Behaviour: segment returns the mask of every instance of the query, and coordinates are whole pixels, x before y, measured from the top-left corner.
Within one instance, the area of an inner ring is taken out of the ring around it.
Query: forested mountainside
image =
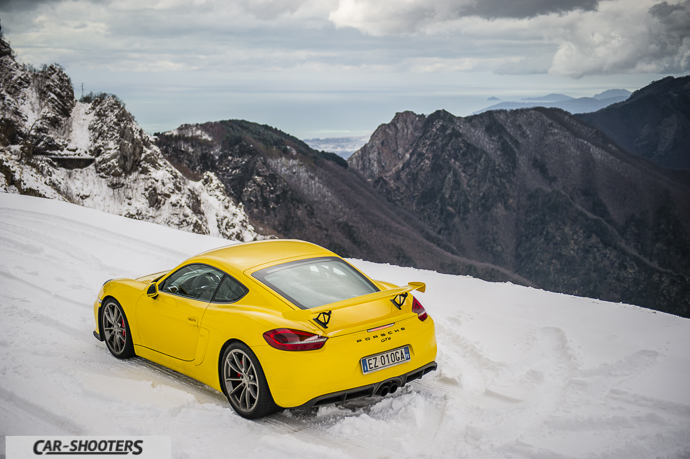
[[[462,119],[442,110],[427,116],[407,112],[397,114],[390,124],[382,125],[363,148],[348,159],[351,169],[360,171],[388,200],[415,213],[445,242],[465,257],[503,267],[543,289],[641,305],[685,316],[690,315],[690,183],[683,172],[670,171],[623,150],[602,133],[560,109],[537,108],[511,111],[493,111]]]
[[[225,194],[224,188],[212,173],[206,174],[191,182],[167,162],[151,139],[139,126],[120,100],[111,95],[102,94],[89,97],[81,102],[76,100],[70,79],[57,64],[36,69],[18,64],[8,43],[0,36],[0,190],[68,201],[88,207],[140,220],[145,220],[199,233],[240,240],[252,240],[259,237],[248,220],[243,208]]]
[[[486,263],[478,263],[458,255],[455,250],[427,228],[414,213],[388,202],[359,174],[348,170],[347,162],[337,155],[313,150],[303,142],[272,127],[240,120],[229,120],[184,126],[157,136],[157,144],[168,159],[192,179],[211,171],[223,184],[227,193],[241,202],[252,220],[265,233],[287,238],[305,239],[329,248],[340,255],[406,266],[412,266],[459,274],[470,274],[489,280],[507,280],[524,284],[525,280],[505,270]]]
[[[633,93],[628,100],[610,106],[593,113],[580,114],[576,116],[604,132],[622,147],[631,152],[645,157],[667,168],[690,170],[690,76],[675,78],[670,76],[653,83]]]

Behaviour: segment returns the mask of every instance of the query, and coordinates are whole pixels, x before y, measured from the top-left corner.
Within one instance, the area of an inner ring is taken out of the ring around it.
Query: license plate
[[[411,360],[409,349],[409,345],[403,347],[366,357],[361,359],[361,365],[363,374],[371,373],[382,369],[387,368],[407,362]]]

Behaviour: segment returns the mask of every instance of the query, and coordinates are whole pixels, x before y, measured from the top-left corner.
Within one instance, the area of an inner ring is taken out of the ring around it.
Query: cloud
[[[369,34],[377,36],[414,33],[442,27],[444,23],[452,22],[464,17],[477,17],[486,19],[509,18],[521,19],[556,13],[561,14],[576,10],[595,10],[600,0],[512,0],[508,1],[502,0],[339,0],[338,7],[329,15],[329,19],[338,27],[352,27]]]
[[[300,9],[305,2],[304,0],[240,0],[235,3],[245,11],[257,18],[263,20],[272,20],[278,17],[286,15],[293,15]]]
[[[434,58],[415,58],[406,62],[407,67],[412,71],[418,73],[456,73],[471,70],[477,66],[479,60],[471,58],[452,59]]]
[[[0,0],[0,13],[8,13],[29,12],[45,6],[53,7],[69,0]],[[114,0],[89,0],[88,4],[109,4]]]
[[[642,2],[638,0],[602,2],[597,13],[589,13],[579,18],[569,18],[561,24],[561,31],[555,38],[559,48],[554,57],[549,73],[577,78],[589,75],[600,75],[624,73],[682,73],[690,70],[690,0],[685,0],[677,3],[663,2]]]
[[[536,57],[532,57],[516,59],[512,59],[500,65],[495,71],[496,74],[503,75],[519,75],[542,74],[547,73],[552,63],[552,56],[547,54],[543,54]]]
[[[463,11],[463,15],[470,16],[477,16],[490,19],[499,18],[516,18],[521,19],[556,13],[561,14],[576,10],[592,11],[596,9],[600,0],[567,0],[563,1],[543,0],[478,0],[470,7]]]
[[[661,71],[665,73],[683,73],[690,70],[690,1],[686,0],[679,4],[672,5],[665,1],[655,5],[650,9],[648,18],[650,35],[650,50]]]
[[[117,72],[247,72],[297,72],[322,75],[359,74],[363,80],[374,74],[392,73],[424,76],[492,72],[496,75],[523,75],[546,74],[578,78],[588,75],[613,75],[623,73],[686,72],[689,60],[690,0],[400,0],[20,0],[0,0],[0,8],[14,8],[1,16],[4,31],[21,60],[36,65],[46,62],[59,62],[67,68],[107,69]]]
[[[0,0],[0,12],[11,12],[32,10],[43,4],[51,3],[51,0]]]

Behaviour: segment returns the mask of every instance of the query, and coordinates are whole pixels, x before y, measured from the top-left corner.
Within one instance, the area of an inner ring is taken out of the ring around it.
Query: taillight
[[[413,297],[412,312],[418,314],[418,318],[422,321],[426,320],[428,316],[427,311],[426,313],[425,309],[417,299]]]
[[[281,328],[268,331],[263,334],[264,338],[269,345],[279,350],[294,351],[300,351],[317,350],[322,348],[328,338],[308,332],[291,329]]]

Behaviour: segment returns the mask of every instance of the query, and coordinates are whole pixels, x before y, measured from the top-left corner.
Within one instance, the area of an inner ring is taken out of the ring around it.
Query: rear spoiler
[[[416,290],[421,292],[425,292],[426,287],[425,283],[419,282],[409,282],[407,286],[377,292],[340,301],[305,310],[294,310],[281,313],[285,319],[299,321],[305,321],[317,319],[321,313],[327,313],[330,317],[330,312],[341,309],[382,299],[389,299],[393,300],[401,295],[405,295],[409,292]]]

